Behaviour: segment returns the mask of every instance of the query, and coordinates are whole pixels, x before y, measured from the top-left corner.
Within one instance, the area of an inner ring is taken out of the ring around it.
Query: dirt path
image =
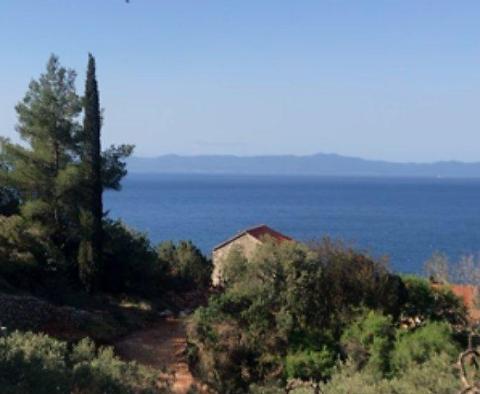
[[[172,388],[174,393],[179,394],[186,394],[189,389],[196,382],[190,372],[185,358],[186,340],[185,326],[181,319],[171,317],[163,320],[157,323],[151,328],[136,332],[118,342],[115,346],[117,353],[123,358],[127,360],[134,360],[140,364],[146,365],[162,371],[167,371],[172,376],[173,384]]]

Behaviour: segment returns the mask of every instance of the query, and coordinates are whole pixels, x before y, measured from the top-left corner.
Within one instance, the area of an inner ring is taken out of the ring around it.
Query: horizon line
[[[281,157],[290,158],[306,158],[318,156],[331,156],[340,158],[361,160],[363,161],[384,163],[413,165],[430,165],[447,163],[452,164],[480,164],[480,159],[476,161],[465,161],[458,159],[443,159],[432,161],[398,161],[383,159],[366,158],[358,156],[354,156],[332,153],[316,152],[318,153],[306,154],[291,154],[287,153],[271,154],[248,154],[242,155],[227,153],[211,153],[189,154],[165,153],[152,156],[153,155],[134,155],[130,158],[141,159],[147,159],[152,160],[165,157],[192,158],[211,157],[225,157],[242,159],[261,158],[277,158]]]

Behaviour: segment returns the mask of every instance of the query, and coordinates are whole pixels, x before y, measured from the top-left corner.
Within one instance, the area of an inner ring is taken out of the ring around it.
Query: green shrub
[[[221,268],[221,272],[222,284],[227,287],[241,280],[247,272],[248,268],[248,262],[244,254],[241,249],[242,248],[232,247],[225,259]]]
[[[341,342],[349,358],[354,364],[358,370],[365,368],[369,370],[373,375],[380,376],[384,375],[389,371],[390,365],[390,352],[393,346],[393,341],[395,330],[391,318],[373,311],[368,311],[360,316],[357,320],[348,327],[342,335]]]
[[[47,394],[54,393],[68,393],[71,387],[71,375],[68,369],[66,356],[67,352],[67,344],[43,335],[36,335],[32,333],[23,334],[15,332],[5,338],[0,338],[0,386],[4,394],[25,393]]]
[[[345,365],[336,370],[331,380],[321,387],[321,393],[328,394],[404,394],[454,394],[459,392],[461,386],[455,365],[452,362],[450,356],[442,353],[419,365],[412,365],[408,368],[400,375],[392,379],[379,379],[368,370],[358,371],[350,365]],[[313,390],[307,393],[314,394]]]
[[[402,278],[406,287],[408,296],[407,300],[402,309],[402,318],[405,320],[417,321],[422,322],[427,320],[434,321],[445,321],[451,324],[457,325],[461,325],[465,323],[467,314],[466,308],[463,302],[457,297],[446,286],[438,286],[434,287],[427,279],[415,276],[405,276]]]
[[[374,353],[369,359],[372,366],[381,371],[389,369],[384,364],[394,336],[393,320],[383,316],[382,312],[398,315],[404,302],[404,287],[400,278],[389,273],[383,264],[345,246],[326,240],[310,247],[293,242],[277,243],[270,240],[259,246],[248,262],[240,267],[228,266],[245,261],[232,254],[226,265],[228,282],[224,293],[211,297],[207,306],[194,315],[189,332],[189,339],[196,347],[196,359],[200,365],[197,369],[204,371],[209,382],[222,391],[227,380],[229,389],[243,390],[252,385],[278,380],[286,376],[297,376],[303,379],[325,379],[339,350],[338,343],[343,329],[349,326],[359,308],[363,306],[379,311],[374,317],[380,319],[380,327],[374,327],[376,336],[371,343],[367,343],[366,333],[363,344]],[[324,352],[328,348],[331,354]]]
[[[304,380],[308,380],[323,381],[329,379],[336,361],[335,353],[325,347],[319,351],[310,350],[304,351],[299,351],[287,354],[285,361],[285,371],[288,378],[296,378]]]
[[[103,288],[108,291],[116,293],[124,292],[148,295],[157,291],[160,287],[166,275],[154,249],[151,245],[147,236],[129,228],[120,221],[108,220],[104,222],[105,242],[105,248],[103,280]]]
[[[82,340],[70,350],[66,343],[41,334],[15,332],[5,337],[0,339],[0,385],[3,394],[50,394],[54,393],[101,394],[124,394],[157,393],[164,392],[156,387],[157,377],[150,371],[133,363],[126,363],[115,357],[111,348],[103,348],[97,349],[91,341],[87,339]]]
[[[392,370],[397,373],[412,368],[412,364],[421,364],[437,356],[441,353],[448,355],[453,363],[460,351],[458,346],[453,340],[450,326],[446,323],[433,322],[428,324],[413,331],[403,332],[399,332],[391,358]]]
[[[42,271],[48,268],[47,249],[48,246],[41,235],[41,231],[29,225],[27,221],[17,214],[9,217],[0,216],[0,277],[8,283],[20,289],[27,290],[34,290],[43,279]]]
[[[178,288],[185,288],[189,289],[196,288],[203,289],[209,287],[211,282],[212,264],[191,241],[181,241],[176,245],[170,241],[166,241],[159,244],[157,248],[158,257],[164,266],[168,267],[174,286]]]

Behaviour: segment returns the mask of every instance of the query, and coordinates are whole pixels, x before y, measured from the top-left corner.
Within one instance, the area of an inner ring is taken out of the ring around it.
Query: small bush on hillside
[[[292,379],[296,379],[309,380],[313,378],[317,381],[325,381],[329,379],[337,360],[336,358],[336,354],[327,348],[325,347],[319,351],[309,350],[288,353],[285,359],[285,370],[287,378]]]
[[[395,331],[391,318],[373,311],[369,311],[362,315],[344,331],[341,340],[343,346],[348,357],[358,370],[365,369],[369,370],[372,374],[380,377],[385,375],[390,370],[390,353],[393,347],[393,342]]]
[[[3,394],[44,394],[61,393],[96,394],[124,394],[157,393],[164,392],[156,387],[156,376],[150,371],[133,363],[125,363],[114,356],[111,348],[103,348],[97,349],[91,341],[87,339],[81,341],[70,350],[66,343],[41,334],[15,332],[5,337],[0,339],[0,385]]]
[[[41,229],[30,225],[25,219],[18,215],[14,215],[9,217],[4,216],[0,216],[0,277],[10,284],[18,288],[31,291],[38,287],[39,282],[42,283],[45,276],[44,272],[49,269],[48,250],[49,244],[42,235]]]
[[[449,325],[444,322],[434,322],[418,328],[413,331],[399,331],[395,344],[395,348],[391,356],[391,361],[392,371],[397,374],[415,366],[413,365],[423,363],[437,356],[442,353],[450,357],[453,362],[460,352],[458,345],[452,339],[452,331]]]
[[[321,393],[328,394],[349,394],[353,393],[360,394],[410,394],[414,393],[421,394],[454,394],[459,392],[461,386],[455,365],[450,356],[443,353],[429,359],[424,364],[412,365],[406,369],[399,375],[391,379],[380,379],[369,371],[365,370],[359,371],[347,364],[341,367],[333,374],[332,379],[321,387]],[[302,393],[314,394],[313,390],[308,391],[302,391]],[[295,390],[292,393],[298,394]]]
[[[362,315],[345,330],[341,338],[341,342],[351,367],[358,371],[364,371],[378,379],[382,377],[398,377],[405,371],[424,363],[442,354],[449,357],[452,364],[459,353],[459,348],[453,339],[451,326],[445,322],[437,322],[427,323],[423,326],[411,330],[397,328],[390,318],[372,311],[370,311]]]

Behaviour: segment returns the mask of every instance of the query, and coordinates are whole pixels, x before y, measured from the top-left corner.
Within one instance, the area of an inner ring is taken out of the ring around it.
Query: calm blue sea
[[[153,241],[190,239],[209,255],[213,246],[242,229],[256,224],[265,223],[298,240],[313,240],[327,235],[347,241],[377,256],[388,255],[393,269],[404,272],[421,272],[424,261],[435,251],[444,251],[454,260],[462,254],[480,252],[480,180],[351,178],[268,176],[184,175],[148,175],[132,174],[127,177],[120,192],[107,192],[105,204],[112,217],[120,217],[131,226],[148,233]]]

